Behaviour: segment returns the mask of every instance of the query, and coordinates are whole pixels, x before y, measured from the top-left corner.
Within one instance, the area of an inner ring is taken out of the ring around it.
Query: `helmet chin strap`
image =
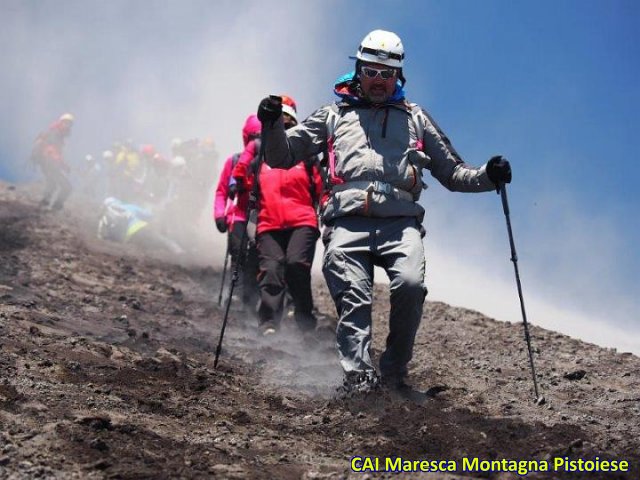
[[[358,58],[355,63],[355,70],[354,81],[357,81],[355,82],[360,83],[360,71],[362,64],[362,63]]]
[[[405,86],[406,80],[403,74],[403,70],[404,69],[400,68],[398,74],[398,79],[400,80],[402,88],[403,87]]]

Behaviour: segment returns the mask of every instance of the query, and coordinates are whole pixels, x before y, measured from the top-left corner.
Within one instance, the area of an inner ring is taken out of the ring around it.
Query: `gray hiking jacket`
[[[378,105],[338,102],[318,109],[300,124],[285,132],[282,117],[271,125],[265,126],[265,161],[272,167],[289,168],[303,159],[328,151],[335,155],[334,181],[342,184],[333,187],[327,201],[322,207],[322,217],[325,224],[335,218],[350,215],[379,217],[414,216],[422,223],[425,209],[417,203],[423,188],[422,170],[426,168],[443,186],[452,191],[469,192],[485,192],[496,188],[486,175],[486,164],[477,169],[465,164],[450,143],[448,139],[426,112],[416,105],[403,102]],[[331,177],[330,160],[326,168]]]

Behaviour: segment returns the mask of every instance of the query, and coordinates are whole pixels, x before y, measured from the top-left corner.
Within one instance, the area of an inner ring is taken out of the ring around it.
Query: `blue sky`
[[[638,221],[640,164],[635,142],[640,126],[640,39],[636,29],[640,18],[639,1],[360,1],[262,2],[156,1],[134,2],[32,1],[4,0],[0,5],[4,25],[0,35],[0,96],[4,120],[0,135],[0,176],[18,181],[34,176],[23,164],[35,135],[65,110],[75,112],[77,120],[67,151],[71,161],[102,150],[115,139],[131,138],[142,143],[150,142],[167,152],[172,137],[213,136],[223,156],[240,148],[240,125],[266,93],[287,92],[297,100],[303,116],[331,100],[332,80],[352,67],[350,56],[365,33],[378,27],[398,32],[406,48],[407,97],[429,109],[468,164],[479,165],[498,152],[511,159],[515,179],[509,191],[524,291],[531,322],[600,344],[640,353],[640,252],[640,226]],[[421,199],[427,210],[427,252],[429,297],[476,309],[502,320],[519,321],[519,310],[502,211],[498,196],[452,194],[428,177],[429,188]]]

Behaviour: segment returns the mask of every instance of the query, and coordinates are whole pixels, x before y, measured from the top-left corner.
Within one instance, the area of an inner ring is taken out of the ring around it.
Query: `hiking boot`
[[[405,376],[395,376],[383,375],[380,380],[380,386],[385,389],[395,391],[399,391],[408,390],[412,388],[405,382]]]
[[[304,313],[296,312],[295,316],[295,320],[298,327],[300,331],[304,333],[311,332],[315,331],[316,326],[318,321],[312,313]]]
[[[380,385],[380,380],[376,372],[372,370],[369,371],[353,372],[346,373],[343,381],[343,385],[338,388],[338,397],[344,399],[351,398],[357,395],[365,395],[377,391]]]
[[[274,322],[270,321],[262,322],[259,326],[259,330],[262,335],[262,336],[267,337],[274,335],[277,331],[277,326]]]
[[[314,333],[319,342],[330,344],[336,344],[336,333],[335,329],[328,326],[320,326],[316,328]]]

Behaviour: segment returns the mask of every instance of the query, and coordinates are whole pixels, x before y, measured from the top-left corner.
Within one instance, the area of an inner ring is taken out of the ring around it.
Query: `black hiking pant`
[[[260,306],[258,312],[259,321],[260,325],[277,326],[281,318],[286,290],[291,296],[295,310],[295,320],[299,328],[303,331],[315,330],[316,324],[316,319],[313,314],[313,303],[311,287],[311,268],[315,251],[316,242],[319,236],[317,228],[306,227],[270,231],[259,234],[257,240],[259,259],[259,270],[258,277],[260,289]]]

